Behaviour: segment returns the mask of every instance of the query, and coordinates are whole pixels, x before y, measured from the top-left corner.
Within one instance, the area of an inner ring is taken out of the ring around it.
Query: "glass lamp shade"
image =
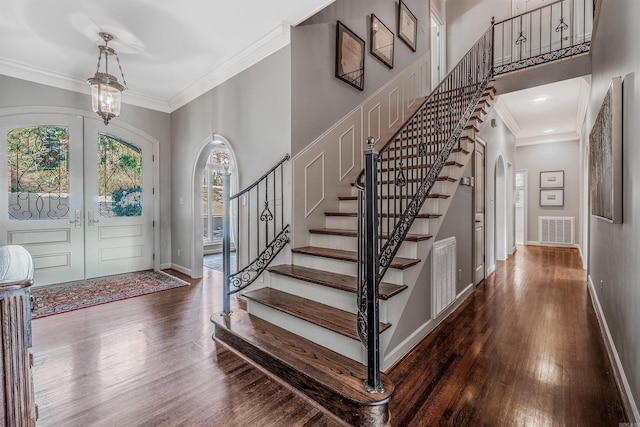
[[[111,119],[119,116],[121,108],[121,98],[124,87],[119,83],[115,77],[109,74],[101,73],[97,73],[94,77],[88,80],[91,86],[92,106],[93,111],[101,117],[106,126]]]

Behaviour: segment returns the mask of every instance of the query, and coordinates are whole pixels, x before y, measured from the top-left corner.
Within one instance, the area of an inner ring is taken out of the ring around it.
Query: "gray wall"
[[[160,206],[160,263],[170,263],[170,252],[171,242],[170,238],[171,222],[170,204],[171,198],[171,183],[169,114],[134,106],[123,104],[120,117],[110,123],[126,123],[147,133],[159,141],[159,162],[160,180],[158,189]],[[33,107],[34,111],[39,107],[59,107],[70,108],[84,111],[90,116],[94,116],[91,107],[91,101],[88,95],[0,75],[0,108],[7,107]]]
[[[624,78],[623,95],[623,224],[612,224],[594,217],[590,218],[590,243],[589,270],[613,340],[637,405],[640,398],[640,282],[640,218],[638,214],[640,207],[640,170],[637,166],[640,161],[640,145],[636,142],[640,131],[640,51],[640,41],[637,30],[637,20],[640,15],[640,2],[636,0],[603,0],[596,36],[592,49],[592,84],[587,119],[587,129],[591,129],[612,77],[619,76]]]
[[[503,156],[505,163],[511,162],[515,167],[507,168],[507,172],[514,172],[507,175],[507,194],[498,194],[498,197],[506,197],[507,211],[507,252],[513,248],[515,240],[513,193],[515,184],[515,174],[516,161],[515,137],[501,119],[494,108],[492,108],[481,127],[478,135],[487,145],[485,153],[486,165],[486,195],[485,199],[486,213],[485,227],[486,243],[486,260],[485,267],[489,268],[495,265],[495,235],[496,231],[495,217],[496,195],[495,187],[496,165],[499,155]],[[492,119],[496,119],[496,127],[492,129],[491,124]]]
[[[467,286],[473,282],[473,250],[474,220],[473,203],[474,187],[459,185],[453,198],[446,215],[434,241],[438,241],[455,235],[456,239],[457,278],[456,291],[459,295]],[[463,177],[473,176],[473,170],[474,158],[472,154],[463,174]],[[427,261],[430,265],[431,252]]]
[[[579,210],[579,204],[580,186],[579,182],[580,168],[580,149],[579,140],[550,143],[516,147],[516,159],[517,171],[526,170],[528,174],[527,203],[527,241],[539,241],[538,232],[538,216],[566,216],[575,218],[575,241],[577,242],[579,228],[578,223],[580,219]],[[540,171],[556,171],[564,169],[564,207],[543,207],[539,206],[540,184]]]
[[[448,0],[446,4],[447,40],[447,69],[451,70],[471,47],[490,26],[491,22],[491,17],[495,16],[496,22],[507,18],[511,16],[511,1],[505,0]]]
[[[418,19],[418,32],[417,49],[415,53],[397,37],[397,15],[398,3],[394,1],[378,0],[339,0],[309,19],[292,29],[291,39],[292,111],[292,155],[299,152],[398,73],[429,50],[430,13],[428,1],[408,0],[404,2]],[[335,37],[337,20],[339,20],[365,41],[365,74],[364,91],[360,91],[335,77]],[[390,69],[370,54],[369,23],[371,13],[375,14],[395,35],[394,69]]]
[[[272,55],[194,100],[171,114],[171,155],[173,176],[172,189],[174,196],[171,208],[173,221],[171,230],[172,240],[172,261],[179,266],[190,269],[192,264],[193,228],[193,174],[196,161],[201,150],[212,133],[220,134],[228,140],[236,156],[240,188],[246,187],[280,160],[290,150],[291,106],[291,72],[290,47],[285,47]],[[184,200],[184,204],[179,203],[181,196]],[[176,254],[179,248],[182,255]]]

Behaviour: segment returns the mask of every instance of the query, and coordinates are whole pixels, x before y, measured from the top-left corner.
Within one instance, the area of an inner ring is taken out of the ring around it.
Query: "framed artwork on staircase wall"
[[[622,210],[623,206],[622,195],[622,119],[622,77],[614,77],[606,93],[602,104],[589,135],[589,170],[590,204],[591,214],[597,217],[613,223],[623,223]]]
[[[371,54],[382,62],[388,67],[392,69],[393,67],[394,51],[394,35],[390,29],[372,13],[370,23],[370,50]]]
[[[399,2],[398,25],[398,37],[409,46],[410,49],[415,52],[417,48],[416,46],[417,42],[417,19],[415,16],[402,1]]]
[[[364,66],[365,42],[341,22],[337,20],[335,76],[358,89],[362,91],[364,88]]]

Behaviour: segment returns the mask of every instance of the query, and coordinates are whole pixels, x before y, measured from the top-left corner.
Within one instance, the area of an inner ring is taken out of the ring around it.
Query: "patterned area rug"
[[[163,272],[147,271],[136,272],[76,281],[62,284],[32,288],[31,293],[35,303],[32,318],[37,318],[66,312],[101,304],[129,298],[164,290],[189,285],[189,283]]]
[[[203,265],[208,268],[216,270],[222,272],[223,267],[222,265],[223,261],[223,257],[221,253],[220,254],[206,255],[203,260]],[[230,261],[231,273],[234,273],[236,270],[236,252],[230,252]]]

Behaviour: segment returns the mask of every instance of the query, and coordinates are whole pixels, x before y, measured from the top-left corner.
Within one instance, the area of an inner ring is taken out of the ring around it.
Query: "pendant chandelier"
[[[114,39],[113,35],[102,32],[98,34],[104,40],[105,44],[99,46],[99,53],[97,69],[93,77],[88,79],[88,82],[91,86],[92,110],[103,119],[105,125],[108,125],[110,120],[120,115],[121,107],[121,96],[123,91],[127,89],[126,82],[118,56],[114,49],[108,46],[108,42]],[[114,75],[109,74],[108,61],[111,55],[115,56],[123,80],[123,84],[119,83],[117,79]],[[104,55],[104,72],[100,72],[100,67]]]

